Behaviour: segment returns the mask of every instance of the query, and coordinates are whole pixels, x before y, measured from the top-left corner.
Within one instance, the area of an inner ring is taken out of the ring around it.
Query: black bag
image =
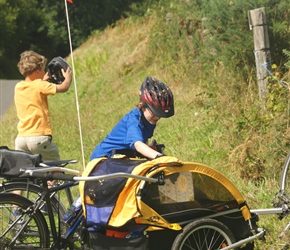
[[[19,177],[22,173],[20,171],[21,168],[28,168],[39,167],[39,165],[42,161],[41,155],[39,154],[32,154],[24,151],[16,150],[11,150],[6,146],[0,146],[0,177],[8,178],[15,177]]]

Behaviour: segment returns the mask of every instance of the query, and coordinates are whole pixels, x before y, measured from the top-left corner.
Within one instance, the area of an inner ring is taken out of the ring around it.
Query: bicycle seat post
[[[44,191],[42,195],[42,199],[45,201],[48,215],[49,220],[51,227],[51,232],[54,240],[57,239],[57,234],[55,222],[53,212],[50,195],[50,189],[48,188],[47,179],[42,179]]]

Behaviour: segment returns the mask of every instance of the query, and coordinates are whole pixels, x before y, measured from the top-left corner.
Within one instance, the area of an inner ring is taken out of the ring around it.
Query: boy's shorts
[[[32,153],[33,154],[41,154],[42,158],[42,160],[60,160],[60,158],[59,151],[57,146],[52,140],[52,136],[48,135],[44,135],[46,136],[17,136],[15,140],[15,149],[18,150],[27,151]]]

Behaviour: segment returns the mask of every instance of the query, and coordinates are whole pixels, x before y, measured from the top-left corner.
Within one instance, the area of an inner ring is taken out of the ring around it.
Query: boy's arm
[[[71,84],[72,76],[72,72],[70,68],[68,67],[66,71],[63,70],[65,69],[61,69],[63,75],[65,79],[61,84],[56,85],[56,91],[57,93],[61,93],[66,92],[69,88]]]
[[[150,147],[146,144],[140,141],[136,141],[134,144],[134,146],[137,152],[141,154],[150,159],[155,159],[157,157],[162,156],[162,154],[156,151]]]

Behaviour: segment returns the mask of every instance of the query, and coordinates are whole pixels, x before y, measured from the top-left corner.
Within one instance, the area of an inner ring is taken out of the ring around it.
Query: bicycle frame
[[[45,201],[47,206],[47,210],[49,221],[51,228],[51,230],[52,238],[54,242],[53,246],[58,246],[59,242],[59,237],[58,233],[61,233],[59,229],[57,232],[55,220],[53,213],[53,210],[51,204],[51,198],[50,194],[52,193],[56,193],[59,191],[63,190],[67,190],[74,186],[78,185],[78,182],[70,182],[64,183],[55,187],[49,188],[48,188],[46,180],[43,180],[43,184],[44,190],[43,194],[36,201],[36,205],[34,209],[37,210],[39,209],[39,205]],[[75,230],[70,233],[71,234],[65,234],[68,239],[75,231]],[[58,227],[60,230],[60,225]],[[60,223],[60,219],[59,222]]]
[[[285,161],[284,164],[280,179],[280,192],[284,194],[286,186],[286,180],[288,169],[290,162],[290,152],[287,156]],[[289,200],[288,201],[289,203]]]

